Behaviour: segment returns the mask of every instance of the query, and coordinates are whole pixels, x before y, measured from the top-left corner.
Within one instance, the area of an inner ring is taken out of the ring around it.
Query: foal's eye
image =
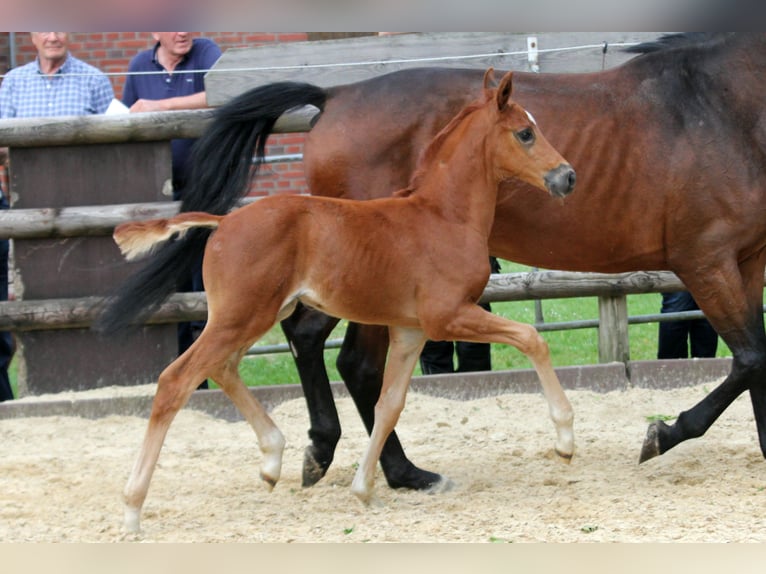
[[[520,143],[527,145],[531,144],[534,141],[535,137],[534,131],[530,128],[525,128],[515,133],[515,137],[517,138]]]

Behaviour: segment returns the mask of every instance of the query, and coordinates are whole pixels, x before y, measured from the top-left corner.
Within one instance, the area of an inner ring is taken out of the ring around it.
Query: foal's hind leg
[[[550,359],[549,347],[533,326],[506,319],[493,314],[476,305],[466,304],[456,313],[448,324],[440,326],[437,339],[509,344],[518,349],[530,359],[539,377],[543,393],[548,403],[550,416],[555,426],[557,437],[555,444],[555,452],[566,461],[570,461],[574,453],[573,410],[561,386]]]
[[[219,373],[212,373],[212,377],[221,387],[224,393],[228,396],[256,433],[257,438],[263,457],[261,465],[260,476],[268,485],[270,491],[275,486],[281,476],[282,458],[285,445],[284,436],[274,423],[260,403],[248,389],[239,376],[238,365],[247,348],[243,347],[238,353],[234,354],[227,360]]]
[[[196,388],[200,379],[209,377],[218,382],[256,432],[264,457],[261,469],[261,476],[272,488],[280,476],[284,438],[258,402],[247,390],[236,372],[239,361],[248,345],[231,339],[232,332],[216,330],[209,322],[202,334],[189,349],[166,368],[160,376],[144,441],[124,491],[125,511],[125,526],[128,531],[138,531],[140,527],[140,512],[148,491],[150,481],[163,443],[173,418],[186,403]]]
[[[125,529],[136,533],[140,528],[140,514],[158,458],[168,430],[176,414],[186,403],[196,388],[200,379],[190,366],[191,354],[188,352],[178,358],[161,373],[158,383],[145,436],[124,491],[124,501],[125,505],[124,518]]]
[[[364,504],[369,504],[373,498],[375,469],[385,442],[389,435],[393,430],[404,406],[407,390],[417,361],[426,339],[421,329],[396,327],[389,327],[390,346],[388,359],[385,370],[382,390],[375,408],[375,421],[372,431],[368,448],[360,464],[352,484],[352,491]]]

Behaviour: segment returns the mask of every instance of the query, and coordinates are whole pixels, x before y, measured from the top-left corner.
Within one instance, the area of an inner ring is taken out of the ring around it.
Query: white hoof
[[[132,533],[136,533],[140,532],[140,509],[129,507],[126,506],[124,512],[124,527],[127,532]]]

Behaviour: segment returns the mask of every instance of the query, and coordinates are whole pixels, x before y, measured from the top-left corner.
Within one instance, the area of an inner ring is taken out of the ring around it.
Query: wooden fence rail
[[[533,271],[491,275],[481,301],[491,302],[580,297],[619,297],[634,294],[681,290],[684,286],[673,273],[664,271],[615,274],[583,273],[552,271]],[[18,331],[88,327],[97,315],[99,306],[103,299],[99,297],[29,301],[16,301],[0,302],[0,330]],[[146,322],[151,324],[204,319],[208,310],[204,293],[178,293],[171,296]]]
[[[212,119],[214,111],[210,109],[116,115],[66,116],[43,118],[24,118],[4,119],[0,124],[0,147],[31,148],[47,146],[69,146],[87,144],[104,144],[169,140],[177,138],[194,138],[199,136]],[[317,113],[315,108],[307,107],[286,113],[275,124],[273,133],[286,133],[305,132],[310,129],[310,119]]]

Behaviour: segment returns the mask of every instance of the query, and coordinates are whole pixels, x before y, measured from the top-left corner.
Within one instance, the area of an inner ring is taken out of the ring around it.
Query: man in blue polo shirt
[[[37,51],[36,60],[9,71],[0,86],[0,117],[5,118],[100,114],[105,112],[114,97],[112,85],[106,75],[96,68],[72,56],[68,49],[69,34],[63,32],[33,32],[29,35]]]
[[[122,100],[131,112],[149,112],[206,108],[207,104],[204,83],[204,75],[221,56],[221,49],[212,41],[205,38],[193,38],[189,32],[153,32],[152,36],[156,42],[153,48],[139,53],[130,62]],[[186,165],[194,140],[190,139],[171,140],[172,160],[172,178],[173,200],[182,199],[186,181]],[[203,327],[205,322],[179,323],[178,338],[179,354],[183,353],[193,342]],[[203,291],[201,260],[195,267],[190,278],[181,282],[178,291]],[[200,388],[206,388],[206,381]]]
[[[190,32],[156,32],[151,35],[156,41],[155,46],[136,55],[130,62],[122,100],[131,112],[148,112],[207,108],[204,82],[204,75],[221,56],[221,49],[212,41],[205,38],[192,38]],[[185,181],[185,165],[194,139],[180,139],[171,141],[172,155],[173,198],[177,200],[182,197]]]

